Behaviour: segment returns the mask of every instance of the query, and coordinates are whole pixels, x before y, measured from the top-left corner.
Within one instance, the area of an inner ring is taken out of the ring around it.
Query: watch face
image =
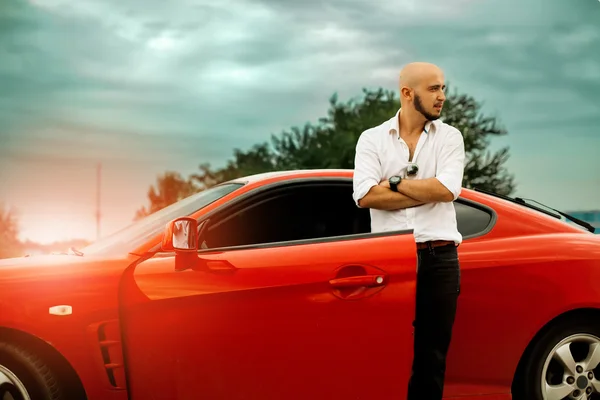
[[[394,176],[390,178],[389,181],[391,184],[395,184],[399,183],[400,179],[398,176]]]

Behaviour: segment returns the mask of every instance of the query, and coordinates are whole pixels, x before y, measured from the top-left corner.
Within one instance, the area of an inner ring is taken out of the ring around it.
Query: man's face
[[[414,93],[414,108],[423,115],[427,120],[432,121],[437,119],[440,117],[443,105],[446,98],[444,93],[445,87],[443,80],[438,78],[427,83],[416,89]]]

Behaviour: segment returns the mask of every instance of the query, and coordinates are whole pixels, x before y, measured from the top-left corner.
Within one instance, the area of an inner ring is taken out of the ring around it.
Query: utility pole
[[[100,233],[101,207],[100,200],[101,202],[101,163],[98,163],[97,168],[97,193],[96,216],[96,236],[97,241],[100,237]]]

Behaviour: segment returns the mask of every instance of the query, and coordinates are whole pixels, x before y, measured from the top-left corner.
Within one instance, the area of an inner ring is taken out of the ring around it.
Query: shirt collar
[[[398,135],[399,137],[399,120],[400,108],[396,113],[394,117],[390,119],[389,134],[394,135]],[[427,121],[424,127],[423,131],[427,134],[432,133],[436,131],[437,126],[434,121]]]

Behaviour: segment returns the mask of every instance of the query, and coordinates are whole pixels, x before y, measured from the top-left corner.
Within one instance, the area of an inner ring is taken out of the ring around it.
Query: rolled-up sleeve
[[[461,193],[465,159],[464,141],[461,133],[457,130],[452,130],[448,135],[444,143],[441,148],[437,163],[436,172],[436,177],[453,195],[455,201]]]
[[[360,207],[359,202],[369,191],[372,187],[380,183],[381,175],[381,163],[377,153],[377,148],[375,138],[372,131],[364,131],[357,142],[354,166],[353,185],[353,197],[357,206]]]

